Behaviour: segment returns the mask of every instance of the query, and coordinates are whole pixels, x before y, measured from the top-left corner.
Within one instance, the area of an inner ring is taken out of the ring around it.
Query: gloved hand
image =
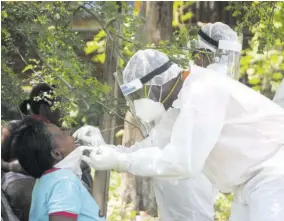
[[[81,156],[85,153],[83,152],[87,150],[90,151],[94,151],[98,150],[98,147],[86,146],[79,146],[69,154],[62,160],[55,165],[56,168],[62,168],[71,170],[71,171],[79,177],[81,178],[82,173],[81,168],[81,164],[80,166],[81,160]]]
[[[105,144],[105,142],[103,138],[99,129],[93,126],[87,125],[80,128],[76,131],[74,133],[72,136],[76,139],[75,140],[80,142],[81,141],[83,145],[98,146],[104,144]]]
[[[113,149],[113,145],[100,145],[97,150],[93,150],[91,149],[90,148],[91,152],[89,156],[83,155],[81,158],[81,160],[85,161],[89,166],[97,170],[110,170],[112,169],[117,170],[122,172],[126,170],[127,161],[126,159],[126,155],[127,154],[118,152],[114,147]]]

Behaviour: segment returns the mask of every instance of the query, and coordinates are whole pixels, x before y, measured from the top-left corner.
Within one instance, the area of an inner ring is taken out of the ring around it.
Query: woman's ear
[[[64,157],[62,153],[59,149],[54,149],[52,150],[51,151],[51,155],[55,160],[57,162],[61,161]]]

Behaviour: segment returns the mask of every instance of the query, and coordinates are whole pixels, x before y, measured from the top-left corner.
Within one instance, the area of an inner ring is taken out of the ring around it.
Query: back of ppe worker
[[[180,93],[179,98],[174,104],[176,108],[180,107],[180,113],[174,124],[170,143],[164,147],[168,152],[164,152],[161,159],[144,159],[140,156],[147,156],[146,152],[135,155],[127,156],[128,160],[126,170],[138,175],[155,176],[164,176],[176,174],[189,174],[194,176],[202,170],[214,185],[222,192],[234,192],[234,200],[232,210],[231,221],[245,220],[250,221],[258,220],[262,221],[271,220],[279,221],[284,220],[283,208],[284,202],[284,167],[283,163],[284,153],[283,149],[284,141],[284,113],[282,109],[268,99],[239,83],[222,76],[217,80],[212,76],[219,74],[193,66],[192,71]],[[136,158],[148,165],[146,169],[139,164],[139,174],[136,165]],[[181,173],[176,172],[176,168],[169,165],[180,165]],[[192,147],[187,150],[183,147]],[[165,161],[171,162],[165,165]]]

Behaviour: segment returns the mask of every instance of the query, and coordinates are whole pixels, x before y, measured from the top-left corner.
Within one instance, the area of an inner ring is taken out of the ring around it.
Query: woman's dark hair
[[[28,111],[27,106],[29,104],[31,109],[34,114],[39,114],[40,105],[42,104],[46,104],[50,106],[52,105],[54,100],[49,98],[44,97],[46,98],[45,99],[35,100],[36,96],[37,97],[43,96],[44,93],[51,94],[53,93],[53,90],[54,86],[50,87],[48,84],[44,83],[40,83],[33,87],[33,88],[30,94],[30,96],[29,100],[24,100],[19,106],[20,109],[23,114],[28,115]]]
[[[17,147],[16,154],[20,164],[27,173],[36,178],[39,178],[48,169],[52,168],[54,161],[53,157],[51,156],[52,144],[52,136],[48,131],[46,125],[42,121],[35,119],[30,118],[32,117],[26,117],[19,125],[15,132],[13,137],[13,141],[12,145]]]

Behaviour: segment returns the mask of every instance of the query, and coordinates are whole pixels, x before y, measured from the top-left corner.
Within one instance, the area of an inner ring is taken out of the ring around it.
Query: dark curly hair
[[[16,146],[16,154],[20,164],[27,173],[36,178],[39,178],[44,172],[52,167],[54,163],[54,158],[50,155],[53,147],[52,137],[47,128],[44,122],[30,117],[26,117],[19,125],[15,132],[13,136],[13,141],[12,146]]]

